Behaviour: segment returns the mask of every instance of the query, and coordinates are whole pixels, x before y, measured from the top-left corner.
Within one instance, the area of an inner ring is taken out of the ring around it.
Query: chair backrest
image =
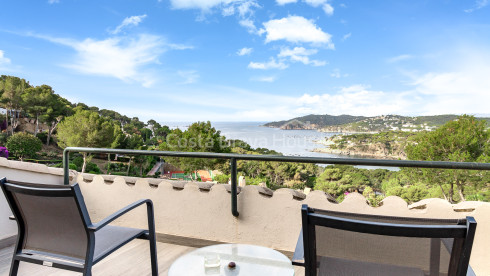
[[[23,250],[30,250],[52,254],[61,255],[84,260],[87,256],[88,236],[87,226],[91,224],[90,219],[79,188],[78,184],[70,185],[57,185],[37,184],[14,181],[9,181],[5,178],[0,180],[0,184],[19,226],[18,240],[19,246],[18,248]]]
[[[306,275],[317,275],[317,268],[322,266],[322,261],[343,260],[360,262],[374,266],[396,267],[420,270],[426,275],[466,275],[477,222],[471,216],[464,219],[434,219],[369,215],[331,211],[310,208],[306,205],[302,205],[302,212],[304,254],[305,260]]]

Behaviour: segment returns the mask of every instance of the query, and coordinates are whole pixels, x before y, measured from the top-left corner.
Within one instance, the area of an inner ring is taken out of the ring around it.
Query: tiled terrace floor
[[[134,240],[109,256],[93,267],[93,276],[140,276],[151,275],[150,259],[148,242],[143,240]],[[196,248],[191,247],[157,242],[157,250],[159,271],[159,275],[167,275],[169,269],[172,263],[180,256]],[[21,262],[18,276],[79,276],[81,273],[67,271]],[[13,253],[13,246],[0,249],[0,276],[8,275],[12,253]],[[295,271],[295,275],[304,275],[304,269],[296,267]]]

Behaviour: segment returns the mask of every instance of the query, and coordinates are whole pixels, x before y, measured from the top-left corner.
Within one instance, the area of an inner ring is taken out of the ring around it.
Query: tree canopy
[[[9,137],[6,144],[7,149],[13,154],[20,158],[21,162],[25,157],[31,158],[35,157],[42,147],[42,142],[38,138],[31,134],[23,132],[18,132]]]
[[[80,108],[75,108],[75,114],[66,118],[59,124],[58,131],[58,145],[63,148],[68,147],[82,147],[107,148],[111,146],[120,127],[114,124],[112,120],[102,117],[96,112],[88,110],[83,110]],[[84,154],[84,164],[82,171],[83,173],[85,168],[86,154]]]
[[[490,158],[489,144],[490,140],[490,133],[487,129],[485,121],[477,120],[474,116],[462,115],[456,120],[448,122],[434,131],[421,133],[413,138],[412,143],[406,146],[407,159],[414,160],[441,161],[466,162],[489,162]],[[456,201],[454,189],[457,189],[459,200],[465,200],[465,195],[464,190],[469,187],[476,188],[475,185],[484,185],[481,180],[488,175],[488,171],[478,172],[463,170],[415,169],[405,169],[408,171],[416,171],[411,175],[416,179],[422,180],[426,183],[439,186],[443,195],[448,201],[452,202]]]
[[[0,79],[0,102],[7,111],[7,122],[8,120],[9,113],[11,113],[11,118],[10,118],[12,129],[12,135],[14,132],[14,130],[18,123],[17,118],[18,120],[17,112],[12,112],[22,110],[22,95],[26,89],[30,87],[29,83],[24,79],[16,77],[10,76],[6,76],[2,75]]]
[[[225,137],[220,135],[220,132],[210,125],[212,124],[209,122],[196,122],[189,126],[187,130],[183,131],[179,129],[175,129],[168,135],[166,140],[159,145],[159,150],[175,151],[198,152],[215,152],[217,153],[230,152],[231,150],[225,142]],[[193,171],[201,169],[212,168],[218,163],[222,163],[223,161],[214,159],[200,158],[179,158],[165,157],[166,160],[186,171]]]

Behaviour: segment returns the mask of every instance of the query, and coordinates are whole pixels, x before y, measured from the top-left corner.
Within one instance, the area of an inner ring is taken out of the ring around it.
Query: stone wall
[[[409,206],[399,197],[386,197],[381,207],[371,208],[361,194],[350,193],[341,204],[330,202],[324,192],[314,191],[307,195],[288,189],[281,189],[273,192],[265,188],[254,186],[241,187],[238,197],[238,210],[241,214],[237,219],[231,215],[229,186],[220,184],[196,183],[175,181],[82,174],[79,174],[73,179],[79,183],[92,220],[96,222],[117,210],[139,199],[148,198],[154,202],[155,209],[156,229],[158,233],[221,242],[244,243],[255,244],[293,252],[301,226],[300,206],[304,204],[317,208],[358,213],[433,218],[460,218],[469,215],[474,216],[478,223],[477,232],[470,263],[478,275],[490,275],[490,265],[488,261],[490,244],[490,203],[468,202],[452,205],[441,199],[428,199]],[[60,169],[53,169],[38,165],[0,159],[0,175],[17,180],[62,183]],[[139,208],[118,220],[116,224],[134,227],[146,227],[146,208]],[[0,227],[4,228],[4,218],[0,217]]]

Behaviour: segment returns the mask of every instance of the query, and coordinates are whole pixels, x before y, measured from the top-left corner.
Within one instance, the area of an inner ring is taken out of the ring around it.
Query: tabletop
[[[265,275],[269,276],[276,275],[294,275],[294,269],[289,258],[277,251],[266,247],[242,244],[218,244],[197,249],[180,257],[171,265],[168,276],[206,275],[223,275],[227,276],[242,275]],[[205,267],[205,258],[213,258],[219,255],[219,266],[213,267]],[[237,266],[229,269],[228,264],[233,261]]]

